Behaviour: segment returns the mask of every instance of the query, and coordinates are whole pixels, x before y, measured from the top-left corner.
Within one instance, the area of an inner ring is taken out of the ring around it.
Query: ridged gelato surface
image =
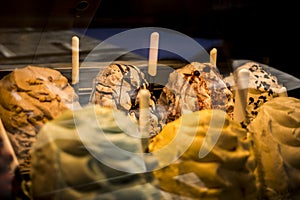
[[[295,200],[300,198],[300,136],[300,100],[292,97],[277,97],[265,103],[261,108],[256,118],[252,121],[248,127],[249,131],[253,134],[254,142],[254,148],[258,162],[257,174],[260,186],[264,195],[271,199],[290,199]]]
[[[158,181],[160,188],[174,197],[179,196],[183,198],[200,199],[232,199],[236,200],[245,199],[254,200],[257,196],[256,182],[254,172],[256,164],[251,146],[251,142],[247,136],[247,131],[234,121],[222,110],[215,110],[207,109],[183,115],[176,120],[167,124],[159,134],[155,137],[149,145],[149,149],[158,159],[161,168],[153,171],[154,175]]]
[[[137,137],[137,125],[132,123],[129,117],[119,110],[115,110],[97,105],[90,105],[81,109],[74,111],[66,111],[59,117],[46,124],[41,130],[33,147],[32,165],[31,174],[31,194],[33,199],[46,199],[48,200],[65,199],[71,200],[84,199],[159,199],[160,194],[158,189],[147,182],[143,173],[146,166],[142,156],[141,140]]]

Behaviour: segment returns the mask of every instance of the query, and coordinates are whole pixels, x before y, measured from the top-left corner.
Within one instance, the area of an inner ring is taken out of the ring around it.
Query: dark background
[[[24,1],[20,0],[1,1],[0,12],[0,28],[26,28],[31,27],[38,28],[44,31],[55,29],[84,28],[82,29],[103,28],[131,28],[151,26],[168,28],[179,31],[191,37],[214,39],[222,39],[224,42],[218,53],[218,61],[220,65],[226,65],[230,59],[249,59],[264,63],[300,78],[297,61],[298,55],[296,55],[299,41],[297,30],[299,10],[295,4],[287,1],[229,0],[129,0],[30,0]]]
[[[119,27],[156,26],[168,28],[176,30],[193,37],[199,37],[215,39],[219,38],[225,41],[218,58],[231,59],[250,59],[277,67],[296,75],[299,77],[299,71],[296,66],[295,59],[297,50],[291,50],[297,48],[299,41],[298,35],[296,32],[298,22],[297,17],[299,12],[296,6],[286,1],[279,1],[237,0],[163,0],[142,1],[136,0],[123,1],[121,0],[102,0],[101,4],[91,25],[94,26]]]

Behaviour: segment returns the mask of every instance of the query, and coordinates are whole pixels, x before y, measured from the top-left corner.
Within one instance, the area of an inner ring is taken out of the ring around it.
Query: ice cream
[[[168,123],[158,135],[154,137],[149,145],[149,149],[152,154],[158,158],[161,169],[155,170],[153,173],[158,182],[161,189],[173,197],[180,196],[179,199],[183,198],[202,199],[231,199],[235,200],[246,199],[253,200],[258,196],[254,172],[256,165],[253,152],[251,148],[251,142],[247,136],[247,131],[240,126],[240,124],[234,121],[222,110],[217,110],[206,109],[183,115],[172,122]],[[203,154],[206,150],[207,154]]]
[[[161,112],[166,111],[163,120],[167,123],[178,118],[183,114],[205,109],[218,109],[226,111],[229,116],[232,117],[233,109],[233,96],[231,92],[227,87],[216,67],[209,63],[193,62],[183,67],[178,69],[170,74],[168,81],[161,94],[158,100],[158,104],[163,108]]]
[[[142,172],[145,166],[145,162],[142,156],[137,153],[142,153],[141,141],[136,134],[139,134],[137,124],[133,123],[127,115],[120,111],[95,105],[88,105],[82,109],[64,112],[61,116],[45,124],[38,135],[32,151],[31,188],[33,199],[66,199],[70,200],[85,199],[160,199],[158,190],[149,183]]]
[[[263,105],[256,118],[248,126],[249,131],[253,134],[254,142],[254,148],[258,162],[257,174],[260,187],[264,196],[268,199],[281,199],[296,200],[300,199],[300,160],[299,156],[300,150],[300,100],[292,97],[278,97],[270,100]]]
[[[261,106],[266,102],[275,97],[282,96],[286,96],[286,92],[282,84],[281,85],[277,78],[265,70],[263,68],[259,63],[253,62],[247,62],[241,66],[236,69],[236,72],[242,69],[249,70],[249,75],[248,92],[246,106],[246,116],[244,121],[242,122],[244,126],[247,126],[257,115]],[[236,83],[234,75],[231,75],[231,77],[227,77],[225,80],[230,86],[234,94],[235,94],[236,87],[235,83]]]
[[[77,95],[69,84],[67,78],[62,75],[59,71],[53,69],[35,66],[28,66],[21,68],[17,68],[0,80],[0,116],[10,139],[21,166],[24,165],[24,171],[28,166],[28,158],[30,155],[30,149],[35,140],[37,133],[46,122],[60,115],[63,111],[79,107],[78,99]]]
[[[132,120],[136,122],[139,120],[139,102],[138,93],[141,88],[147,89],[149,88],[149,84],[145,78],[144,73],[137,67],[133,65],[122,64],[118,63],[112,63],[99,73],[96,78],[95,82],[95,86],[90,98],[90,102],[94,104],[98,104],[105,107],[110,107],[116,109],[121,110],[131,117]],[[151,99],[150,103],[151,117],[151,130],[149,134],[151,136],[156,135],[161,129],[159,123],[158,114],[156,114],[155,96],[149,90]]]

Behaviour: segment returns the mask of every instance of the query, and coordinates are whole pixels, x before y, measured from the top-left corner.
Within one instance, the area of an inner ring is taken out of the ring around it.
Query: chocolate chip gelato
[[[163,120],[165,124],[178,118],[183,114],[205,109],[218,109],[226,111],[231,118],[233,114],[233,96],[231,92],[227,87],[216,67],[209,63],[193,62],[185,66],[176,70],[169,75],[169,79],[166,85],[163,89],[159,99],[158,100],[158,104],[163,108],[161,112],[165,112]]]
[[[241,66],[236,69],[236,72],[240,70],[245,69],[249,71],[249,75],[248,90],[246,106],[246,113],[245,120],[241,123],[246,127],[257,115],[261,106],[268,101],[273,98],[280,96],[287,96],[286,91],[283,85],[279,81],[276,76],[274,76],[263,68],[259,63],[253,62],[247,62]],[[233,74],[229,77],[225,78],[225,80],[230,86],[234,94],[236,93],[236,89],[235,80],[236,78]]]

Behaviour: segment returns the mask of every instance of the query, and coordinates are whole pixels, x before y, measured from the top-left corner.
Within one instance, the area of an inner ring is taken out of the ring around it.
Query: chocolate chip
[[[264,103],[267,101],[265,96],[260,96],[259,99],[262,99]]]
[[[258,68],[258,66],[256,65],[252,65],[249,69],[249,71],[253,72],[257,70]]]
[[[256,111],[251,111],[252,116],[253,115],[257,115],[259,113]]]
[[[262,86],[261,82],[257,87],[257,89],[261,88]]]
[[[252,104],[254,102],[254,98],[252,97],[250,97],[249,100],[249,104],[248,105]]]
[[[255,107],[254,105],[254,109],[257,109],[259,106],[261,101],[260,100],[256,100],[258,101],[254,103]]]
[[[264,75],[264,78],[269,79],[271,78],[267,75]]]
[[[200,72],[197,70],[196,69],[193,73],[194,76],[200,76]],[[206,67],[205,67],[203,71],[204,71]]]
[[[272,89],[270,89],[268,93],[268,96],[274,95],[272,94],[274,93]]]

